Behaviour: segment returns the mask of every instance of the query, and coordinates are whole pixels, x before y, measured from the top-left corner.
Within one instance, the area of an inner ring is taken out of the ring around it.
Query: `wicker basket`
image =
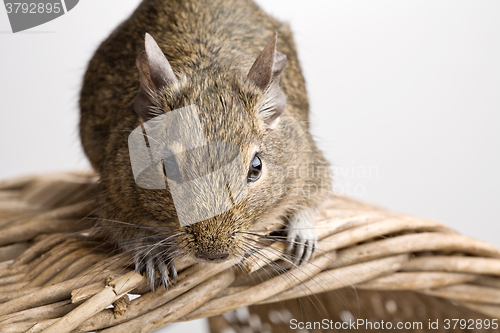
[[[96,176],[91,173],[61,173],[49,175],[24,177],[0,183],[0,300],[0,332],[149,332],[173,322],[209,317],[212,331],[233,330],[286,332],[290,330],[289,318],[316,320],[327,318],[341,322],[357,319],[395,321],[414,319],[423,322],[423,331],[427,331],[428,320],[500,318],[500,250],[492,245],[464,236],[437,222],[395,213],[343,197],[332,197],[317,218],[317,232],[320,240],[316,257],[304,265],[277,272],[277,264],[287,267],[280,259],[284,243],[269,244],[259,255],[262,260],[250,259],[236,265],[229,263],[200,265],[188,259],[176,262],[179,273],[178,283],[172,287],[151,292],[144,277],[134,271],[129,256],[114,251],[103,242],[90,237],[88,231],[96,221],[92,197]],[[246,307],[250,309],[242,315],[230,311]],[[130,294],[142,295],[130,301]]]

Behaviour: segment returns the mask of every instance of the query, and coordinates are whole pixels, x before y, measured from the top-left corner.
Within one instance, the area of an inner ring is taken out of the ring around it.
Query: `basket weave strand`
[[[313,260],[298,267],[290,267],[282,257],[283,243],[273,243],[241,263],[230,262],[201,265],[188,258],[175,263],[179,273],[178,284],[152,292],[148,289],[146,279],[134,271],[129,256],[113,252],[105,243],[88,235],[96,220],[92,193],[97,179],[94,174],[82,172],[23,177],[0,182],[0,332],[86,332],[99,330],[103,332],[150,332],[170,323],[218,315],[241,307],[288,300],[352,286],[361,290],[396,291],[412,291],[454,301],[461,306],[500,319],[500,250],[490,244],[461,235],[440,223],[396,213],[343,197],[332,197],[317,218],[316,228],[319,239],[317,254]],[[142,295],[129,302],[127,294]],[[276,266],[287,268],[278,274]]]

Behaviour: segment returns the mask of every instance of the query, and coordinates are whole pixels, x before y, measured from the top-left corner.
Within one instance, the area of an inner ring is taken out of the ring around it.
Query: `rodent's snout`
[[[217,253],[215,254],[203,252],[196,252],[195,255],[196,258],[208,261],[215,262],[222,261],[228,258],[229,254],[227,253]]]
[[[179,250],[184,253],[199,261],[212,263],[223,262],[235,257],[239,258],[243,255],[242,250],[242,231],[247,230],[241,224],[241,220],[234,215],[235,211],[227,211],[217,216],[198,223],[183,227],[181,234],[182,235],[178,242]]]

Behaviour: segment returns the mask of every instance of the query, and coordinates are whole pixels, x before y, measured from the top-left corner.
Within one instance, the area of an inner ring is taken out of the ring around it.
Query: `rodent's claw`
[[[302,230],[289,230],[287,240],[286,254],[290,255],[294,264],[299,265],[310,260],[313,256],[316,249],[317,242],[317,238],[315,232],[305,232]]]
[[[301,241],[299,236],[298,235],[295,239],[295,254],[293,260],[295,265],[300,265],[303,257],[304,253],[305,244],[302,242]]]
[[[168,266],[168,272],[172,280],[172,284],[174,284],[174,286],[177,282],[177,277],[178,277],[174,261],[172,260],[168,263],[167,268]]]
[[[287,237],[287,245],[285,251],[285,253],[291,256],[294,264],[299,265],[310,260],[313,256],[317,246],[317,236],[314,227],[314,214],[309,211],[299,211],[290,218]]]
[[[157,270],[159,274],[161,283],[163,285],[166,287],[168,286],[169,278],[167,273],[167,269],[165,264],[163,260],[158,260],[157,265]]]
[[[315,239],[311,241],[312,240],[309,240],[307,241],[306,250],[302,259],[302,262],[307,262],[311,259],[315,257],[314,256],[317,246],[317,237],[315,237]]]
[[[149,255],[145,258],[140,254],[136,254],[134,258],[135,266],[136,271],[142,274],[145,274],[147,279],[150,286],[153,291],[158,287],[162,285],[166,288],[170,285],[176,284],[177,280],[177,273],[173,259],[166,264],[164,259]],[[160,280],[158,285],[157,280],[156,272],[158,272]]]
[[[154,290],[156,289],[156,284],[155,286],[156,281],[155,270],[154,264],[152,258],[148,258],[146,262],[146,276],[150,285],[153,291]]]

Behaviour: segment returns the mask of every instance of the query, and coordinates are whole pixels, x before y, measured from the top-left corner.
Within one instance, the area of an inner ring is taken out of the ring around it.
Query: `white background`
[[[346,1],[321,1],[259,0],[260,4],[270,13],[292,24],[308,86],[312,112],[312,132],[328,158],[338,169],[337,190],[398,211],[438,220],[465,234],[499,245],[500,194],[500,2],[496,0],[468,1]],[[32,173],[87,168],[88,164],[81,150],[77,131],[78,111],[77,105],[79,88],[86,64],[99,43],[137,6],[139,0],[82,0],[72,11],[56,20],[22,33],[12,35],[5,10],[0,7],[0,178]],[[189,328],[200,331],[204,322],[170,326],[168,333]]]

